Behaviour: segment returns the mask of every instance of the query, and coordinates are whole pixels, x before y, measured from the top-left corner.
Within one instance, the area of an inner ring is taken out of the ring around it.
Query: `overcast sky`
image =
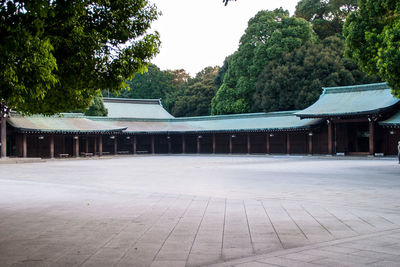
[[[288,10],[292,16],[298,0],[282,0],[278,1],[262,0],[240,0],[231,2],[226,6],[223,5],[222,0],[150,0],[150,2],[156,4],[158,8],[163,14],[157,21],[153,23],[152,28],[160,33],[162,43],[160,52],[152,62],[163,70],[168,69],[184,69],[193,76],[207,66],[221,66],[225,57],[237,50],[240,38],[246,29],[248,20],[261,10],[271,10],[281,7]]]

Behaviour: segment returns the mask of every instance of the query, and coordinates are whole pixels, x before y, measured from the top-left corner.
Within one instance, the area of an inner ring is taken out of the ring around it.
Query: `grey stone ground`
[[[199,266],[212,264],[223,266],[400,266],[400,167],[395,160],[350,159],[346,160],[323,157],[205,156],[143,156],[96,160],[59,160],[42,163],[0,164],[0,266]]]

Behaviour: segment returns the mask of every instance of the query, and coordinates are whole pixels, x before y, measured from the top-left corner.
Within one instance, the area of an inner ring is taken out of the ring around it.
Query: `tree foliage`
[[[150,23],[159,17],[155,6],[150,5],[147,0],[102,1],[98,0],[89,1],[77,0],[64,1],[60,0],[48,1],[43,0],[27,1],[0,0],[0,96],[9,106],[27,114],[37,113],[50,114],[70,110],[87,108],[93,96],[103,89],[117,91],[126,86],[125,80],[133,77],[135,73],[145,70],[150,59],[158,52],[159,44],[158,33],[147,34]]]
[[[317,100],[321,93],[321,87],[340,86],[369,83],[377,81],[377,77],[370,77],[358,69],[356,63],[350,59],[343,57],[344,47],[344,41],[337,37],[330,37],[319,43],[308,43],[298,48],[291,52],[285,54],[282,58],[271,61],[269,63],[263,71],[257,83],[254,98],[255,104],[266,112],[270,111],[303,109],[310,105]]]
[[[303,19],[294,17],[290,17],[288,12],[281,9],[277,9],[273,11],[259,11],[256,16],[249,20],[248,26],[244,34],[241,38],[239,48],[228,60],[228,69],[224,77],[224,81],[212,101],[212,114],[241,113],[254,111],[252,101],[256,81],[260,73],[270,61],[280,57],[287,51],[291,51],[303,45],[309,41],[314,42],[316,38],[309,23]]]
[[[187,84],[181,92],[177,94],[171,111],[173,115],[178,117],[187,116],[199,116],[210,115],[211,107],[211,100],[214,96],[216,91],[215,83],[214,82],[218,73],[219,67],[207,67],[201,71],[193,78],[188,80]]]
[[[89,107],[89,108],[85,110],[84,114],[87,116],[107,116],[108,114],[108,110],[105,108],[101,94],[94,96],[92,103]]]
[[[377,74],[391,86],[397,96],[400,97],[400,2],[396,0],[383,0],[379,1],[369,0],[359,0],[359,9],[348,16],[344,28],[344,35],[346,39],[346,54],[356,60],[360,67],[369,74]]]
[[[298,2],[296,7],[295,14],[296,17],[303,18],[308,21],[312,23],[313,29],[319,37],[321,39],[331,36],[338,35],[342,35],[342,30],[345,19],[348,14],[356,9],[358,5],[356,0],[302,0]]]
[[[173,86],[174,74],[169,71],[163,71],[159,69],[156,65],[150,64],[147,71],[136,75],[132,80],[127,82],[129,86],[129,88],[122,90],[120,95],[121,97],[141,99],[148,99],[163,98],[167,95],[173,90]]]

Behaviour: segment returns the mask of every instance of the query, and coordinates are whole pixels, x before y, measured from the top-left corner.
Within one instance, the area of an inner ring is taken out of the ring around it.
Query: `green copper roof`
[[[38,116],[29,116],[25,117],[21,116],[14,116],[16,117],[11,117],[7,120],[11,126],[12,126],[23,132],[31,132],[54,133],[88,133],[103,132],[101,133],[110,132],[117,132],[126,129],[126,127],[118,127],[114,125],[106,125],[100,122],[93,121],[86,118],[78,118],[66,117],[54,116],[50,117]]]
[[[112,98],[105,98],[103,99],[105,107],[108,109],[108,117],[115,118],[158,118],[163,119],[172,118],[174,117],[170,114],[163,108],[159,99],[134,99]]]
[[[126,132],[135,133],[179,133],[202,132],[228,132],[251,131],[269,131],[308,130],[313,126],[319,124],[321,120],[309,119],[302,120],[294,115],[295,110],[285,112],[258,113],[248,114],[211,116],[184,118],[160,119],[116,119],[96,117],[91,119],[111,125],[115,125],[119,127],[127,127]]]
[[[314,104],[307,108],[296,113],[296,115],[302,118],[317,118],[341,116],[368,115],[376,114],[381,112],[396,105],[399,101],[397,98],[392,95],[390,87],[385,83],[377,83],[373,84],[351,86],[337,87],[323,88],[323,92],[319,99]]]
[[[395,114],[395,115],[384,121],[379,122],[380,125],[385,126],[392,127],[397,126],[395,127],[400,126],[400,111]]]

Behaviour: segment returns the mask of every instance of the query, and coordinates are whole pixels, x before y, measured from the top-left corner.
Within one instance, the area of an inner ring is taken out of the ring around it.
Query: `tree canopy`
[[[395,94],[400,98],[400,2],[396,0],[386,0],[382,1],[366,0],[359,0],[359,9],[350,14],[345,23],[343,32],[346,39],[346,54],[356,60],[362,70],[370,74],[377,74],[392,87]]]
[[[87,116],[106,116],[108,115],[108,111],[105,107],[103,101],[102,95],[101,94],[94,96],[92,104],[90,105],[88,109],[85,110],[84,114]]]
[[[338,35],[342,35],[342,30],[345,19],[348,14],[356,9],[358,5],[356,0],[302,0],[298,2],[296,7],[295,14],[296,17],[303,18],[308,21],[312,23],[313,29],[319,37],[321,39],[331,36]]]
[[[97,93],[103,89],[118,91],[126,86],[126,79],[131,79],[135,73],[144,71],[151,58],[158,52],[160,43],[158,33],[147,33],[151,22],[158,18],[158,13],[155,6],[149,4],[147,0],[102,1],[98,0],[89,1],[77,0],[63,1],[59,0],[49,1],[40,0],[30,1],[20,1],[0,0],[0,97],[8,106],[26,114],[38,113],[49,114],[70,110],[86,108]]]
[[[249,22],[245,33],[241,38],[239,48],[228,60],[228,68],[222,84],[212,102],[212,114],[241,113],[253,111],[252,99],[254,92],[255,84],[260,73],[268,63],[271,60],[281,57],[283,53],[297,48],[309,41],[314,42],[316,38],[310,25],[306,20],[294,17],[290,17],[288,11],[281,9],[277,9],[273,11],[259,11]]]
[[[319,43],[307,43],[291,52],[287,53],[281,58],[269,62],[261,74],[256,86],[256,92],[254,96],[254,100],[257,107],[265,111],[290,110],[303,109],[310,105],[317,100],[321,93],[321,87],[352,85],[355,84],[363,84],[377,81],[377,77],[371,77],[359,70],[356,64],[353,60],[343,57],[344,47],[344,41],[338,37],[330,37]]]
[[[174,103],[172,107],[171,111],[173,115],[178,117],[185,116],[200,116],[209,115],[211,110],[211,100],[214,96],[216,91],[215,82],[216,77],[218,73],[219,67],[207,67],[198,73],[197,73],[195,77],[188,80],[187,86],[185,86],[181,92],[176,95]]]

